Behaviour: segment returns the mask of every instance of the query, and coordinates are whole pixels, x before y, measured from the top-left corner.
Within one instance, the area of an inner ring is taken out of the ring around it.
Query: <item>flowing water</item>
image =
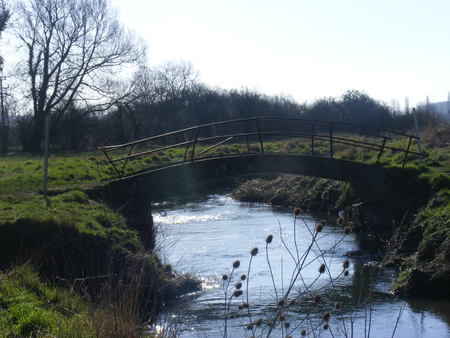
[[[448,302],[419,301],[404,303],[388,293],[394,275],[394,271],[378,270],[364,264],[369,259],[349,258],[345,254],[360,249],[360,241],[352,234],[344,236],[341,228],[332,225],[333,221],[329,220],[312,245],[311,237],[317,218],[308,214],[296,219],[287,209],[275,209],[266,205],[243,203],[234,200],[227,195],[217,194],[189,203],[173,205],[168,203],[158,205],[153,216],[158,229],[157,241],[162,255],[177,271],[193,274],[202,280],[203,290],[195,294],[188,295],[172,306],[161,316],[161,324],[176,329],[180,337],[222,337],[224,332],[226,310],[229,317],[226,324],[228,337],[242,337],[266,334],[277,308],[277,302],[288,289],[294,276],[295,281],[287,301],[295,299],[296,303],[287,307],[283,315],[287,319],[274,327],[273,337],[288,336],[299,337],[303,328],[309,336],[342,337],[347,336],[364,337],[365,333],[373,337],[391,337],[395,329],[395,337],[449,337],[450,307]],[[243,296],[229,298],[243,273],[247,277],[242,283]],[[229,284],[221,279],[223,274],[230,276],[234,260],[240,260],[240,266],[234,271]],[[249,322],[254,323],[258,318],[265,318],[264,324],[252,331],[245,328]],[[322,317],[327,310],[331,313],[328,330],[324,331]],[[300,276],[292,275],[297,261],[303,262]],[[345,259],[350,260],[349,275],[345,277],[342,264]],[[260,251],[252,258],[249,275],[250,250],[256,246]],[[265,238],[272,233],[274,241],[266,246]],[[322,263],[326,264],[326,271],[321,275],[318,270]],[[238,309],[248,298],[249,308]],[[321,295],[321,300],[315,304],[314,295]],[[335,303],[340,303],[340,308],[335,310]],[[224,306],[226,293],[228,306]]]

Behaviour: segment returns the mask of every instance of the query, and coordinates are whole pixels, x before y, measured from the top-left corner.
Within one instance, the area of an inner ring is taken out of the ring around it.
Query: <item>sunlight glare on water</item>
[[[249,301],[253,316],[270,316],[276,306],[274,287],[265,254],[265,238],[273,233],[273,241],[269,246],[269,257],[278,294],[285,291],[292,275],[293,263],[291,255],[296,255],[293,237],[294,217],[287,209],[276,209],[260,204],[239,203],[226,195],[211,195],[202,200],[179,205],[166,205],[153,213],[154,220],[159,230],[157,240],[162,255],[179,273],[190,273],[201,279],[203,290],[193,295],[185,296],[165,313],[165,318],[177,318],[176,324],[179,337],[222,337],[224,324],[224,291],[221,276],[230,273],[233,261],[240,260],[241,265],[234,275],[246,274],[250,258],[250,249],[258,246],[259,252],[252,261],[249,282]],[[299,291],[304,290],[304,286],[313,283],[312,292],[319,292],[324,299],[315,307],[307,296],[306,304],[286,312],[292,328],[298,326],[290,335],[299,337],[300,328],[307,327],[298,320],[305,316],[305,309],[310,312],[310,316],[320,321],[324,311],[331,311],[332,317],[329,323],[335,337],[346,336],[338,328],[342,326],[341,317],[351,315],[357,318],[354,323],[355,337],[364,336],[365,313],[363,304],[357,300],[372,289],[372,316],[371,327],[373,336],[390,337],[395,326],[397,316],[404,303],[388,294],[393,275],[392,271],[381,272],[371,281],[363,279],[362,266],[358,260],[348,258],[350,262],[350,276],[339,278],[331,291],[328,280],[324,275],[318,276],[318,269],[322,261],[314,260],[302,270],[303,281],[294,287]],[[449,313],[447,304],[442,312],[426,309],[420,306],[413,307],[406,304],[394,337],[448,337],[450,327],[441,317],[442,313]],[[342,229],[327,224],[318,237],[319,247],[313,246],[310,257],[324,255],[327,267],[332,276],[342,275],[342,263],[347,252],[359,249],[356,237],[352,234],[343,238]],[[251,331],[245,331],[245,323],[249,320],[245,312],[239,313],[237,306],[243,299],[231,304],[232,311],[238,315],[228,322],[228,337],[250,337]],[[316,221],[312,215],[303,215],[303,221],[296,220],[297,243],[300,254],[306,250],[310,242],[310,232]],[[334,302],[342,303],[342,309],[334,311]],[[322,336],[331,336],[329,331],[322,331]],[[273,336],[278,337],[282,332],[280,328]],[[337,243],[337,247],[326,252]],[[285,246],[292,249],[290,254]],[[289,333],[284,329],[283,334]]]

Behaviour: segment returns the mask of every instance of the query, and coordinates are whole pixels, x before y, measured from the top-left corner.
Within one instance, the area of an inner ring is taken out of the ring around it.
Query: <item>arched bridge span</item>
[[[206,124],[164,134],[124,144],[104,147],[100,148],[118,175],[118,180],[109,183],[113,191],[119,191],[124,200],[137,194],[149,198],[156,198],[168,192],[179,193],[195,190],[201,181],[220,181],[227,177],[246,174],[269,173],[287,173],[356,182],[375,182],[382,178],[382,166],[364,161],[365,158],[392,156],[400,156],[403,166],[411,156],[422,156],[411,149],[420,141],[417,137],[391,130],[377,128],[350,123],[312,120],[279,118],[250,118]],[[148,166],[135,170],[137,163],[148,163]],[[405,147],[399,147],[403,143]]]

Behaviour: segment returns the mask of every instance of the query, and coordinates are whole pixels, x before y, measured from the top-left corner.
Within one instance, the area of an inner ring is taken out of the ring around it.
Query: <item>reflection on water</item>
[[[241,274],[246,274],[250,258],[250,250],[254,247],[259,247],[259,253],[252,260],[250,278],[245,280],[243,290],[249,289],[249,309],[239,310],[238,306],[242,305],[243,299],[232,300],[229,312],[235,315],[228,322],[228,336],[233,337],[251,336],[252,332],[244,330],[250,313],[253,319],[260,317],[270,318],[277,306],[277,300],[288,287],[294,270],[297,253],[294,247],[297,243],[299,257],[309,248],[311,235],[315,222],[312,216],[304,215],[304,221],[297,221],[295,228],[296,236],[294,241],[294,216],[285,210],[276,210],[264,205],[240,203],[224,195],[213,195],[202,200],[181,205],[163,205],[154,214],[154,220],[160,229],[157,239],[162,251],[162,255],[177,271],[192,273],[202,279],[204,288],[202,292],[184,297],[163,314],[162,322],[178,327],[180,337],[219,337],[223,335],[225,307],[222,274],[229,274],[233,260],[240,260],[241,265],[234,274],[236,278],[230,284],[230,291]],[[343,238],[342,230],[328,224],[318,236],[318,246],[313,245],[302,269],[302,274],[295,284],[290,298],[299,295],[295,304],[290,307],[285,314],[289,329],[278,327],[274,336],[288,335],[299,336],[302,328],[312,333],[313,325],[317,325],[316,335],[343,337],[353,329],[355,337],[361,337],[370,330],[373,337],[390,337],[396,325],[399,312],[403,312],[396,329],[396,337],[447,337],[449,333],[449,303],[415,302],[406,305],[388,293],[394,271],[383,271],[369,267],[363,268],[363,263],[350,257],[350,276],[344,277],[342,263],[347,252],[359,249],[358,242],[352,234]],[[268,254],[273,277],[268,266],[265,249],[265,238],[270,234],[274,235]],[[331,312],[328,330],[322,331],[322,315],[327,311]],[[326,273],[320,274],[317,270],[323,261],[323,256],[327,267]],[[321,300],[316,304],[313,298],[315,294],[321,294]],[[335,302],[340,304],[339,309],[335,309]]]

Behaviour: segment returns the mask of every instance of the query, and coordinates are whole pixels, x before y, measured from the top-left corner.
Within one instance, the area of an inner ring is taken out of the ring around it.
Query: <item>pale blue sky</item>
[[[405,96],[410,96],[411,105],[418,101],[424,101],[427,94],[433,102],[445,100],[450,89],[450,0],[241,0],[113,0],[122,20],[148,43],[150,64],[154,65],[169,60],[181,60],[190,61],[198,72],[200,80],[210,85],[229,89],[246,87],[270,94],[287,94],[300,101],[311,101],[322,96],[338,96],[348,89],[361,89],[374,97],[389,103],[393,98],[403,104]]]

